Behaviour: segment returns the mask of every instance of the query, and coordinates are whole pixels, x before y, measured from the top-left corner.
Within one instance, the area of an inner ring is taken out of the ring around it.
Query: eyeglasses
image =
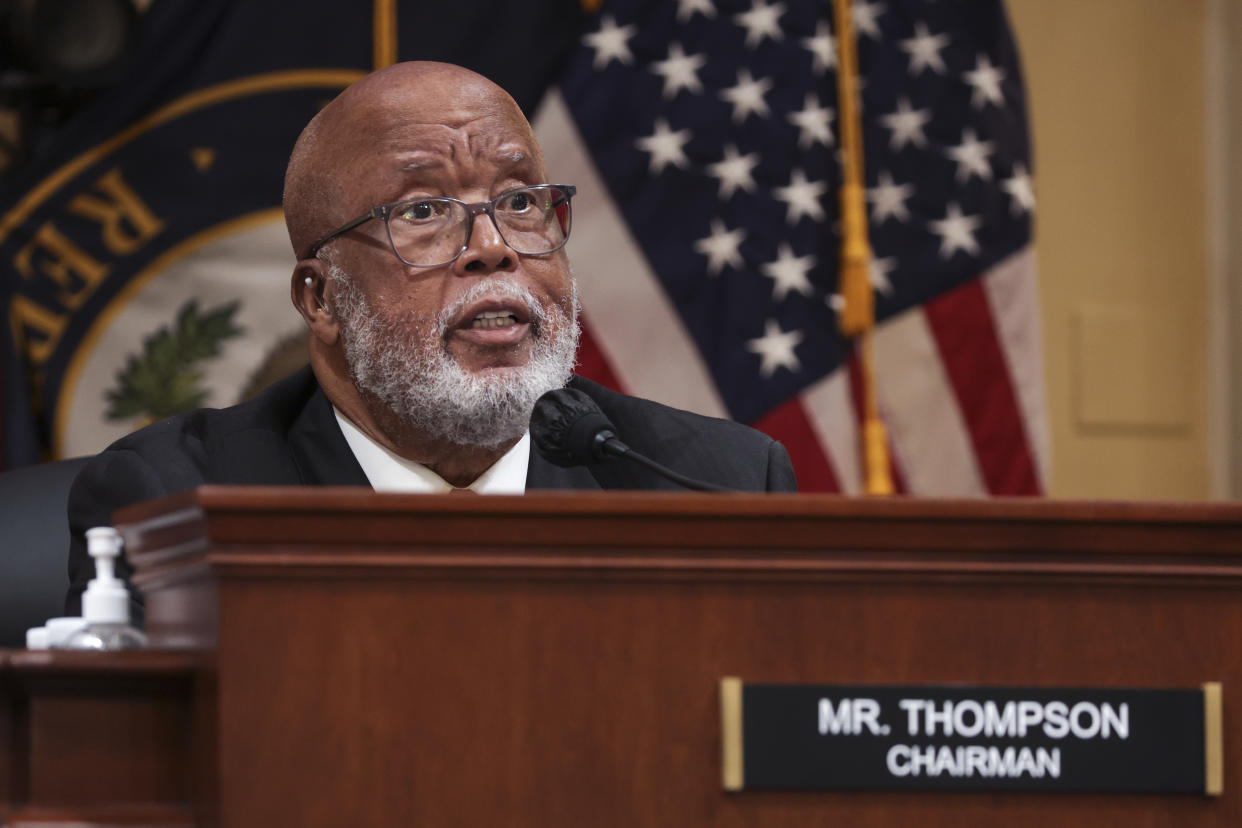
[[[393,253],[405,264],[415,267],[434,267],[453,263],[467,248],[475,218],[483,212],[490,217],[506,245],[519,254],[538,255],[551,253],[563,247],[569,236],[572,220],[570,200],[576,193],[576,187],[567,185],[537,185],[507,190],[488,202],[468,203],[449,197],[423,197],[375,207],[314,243],[307,258],[315,256],[322,247],[339,236],[373,219],[384,219]]]

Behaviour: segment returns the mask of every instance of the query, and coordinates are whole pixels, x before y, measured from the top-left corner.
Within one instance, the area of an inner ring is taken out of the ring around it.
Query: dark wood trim
[[[346,576],[422,577],[425,572],[450,570],[461,577],[573,578],[585,573],[661,579],[685,578],[958,579],[1066,578],[1121,583],[1174,579],[1184,583],[1236,584],[1242,577],[1242,504],[1154,504],[995,500],[849,499],[829,496],[632,493],[533,494],[520,498],[454,498],[446,496],[378,495],[361,489],[206,488],[123,511],[119,516],[142,589],[152,590],[200,578],[209,566],[244,571],[252,577],[309,570]]]

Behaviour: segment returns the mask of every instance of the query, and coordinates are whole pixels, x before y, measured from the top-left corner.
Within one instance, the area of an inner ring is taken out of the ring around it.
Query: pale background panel
[[[1221,11],[1208,0],[1008,0],[1023,58],[1033,126],[1038,208],[1036,235],[1053,451],[1051,494],[1058,497],[1203,499],[1213,495],[1211,458],[1209,439],[1208,363],[1221,355],[1209,353],[1209,177],[1224,170],[1209,170],[1209,75],[1205,49],[1209,25]]]
[[[1213,82],[1209,123],[1214,126],[1209,165],[1209,184],[1212,188],[1214,277],[1211,310],[1214,322],[1211,374],[1215,405],[1214,433],[1220,436],[1213,452],[1217,465],[1218,491],[1234,498],[1242,497],[1242,231],[1242,98],[1242,5],[1235,0],[1212,0],[1209,27],[1210,78]]]

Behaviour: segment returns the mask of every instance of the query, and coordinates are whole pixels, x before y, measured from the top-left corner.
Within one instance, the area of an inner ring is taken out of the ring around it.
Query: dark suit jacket
[[[70,589],[66,604],[67,613],[77,614],[83,589],[95,571],[85,550],[84,531],[90,527],[110,524],[115,509],[209,484],[370,486],[339,428],[329,402],[308,367],[280,381],[249,402],[223,409],[204,409],[160,422],[122,438],[89,462],[76,479],[69,495],[69,519],[72,537],[69,559]],[[761,433],[732,422],[700,416],[618,393],[576,376],[569,383],[594,398],[621,436],[633,449],[687,476],[743,491],[795,491],[797,482],[784,447]],[[589,467],[560,468],[532,450],[528,468],[527,489],[677,489],[681,488],[631,461],[611,459]],[[130,570],[123,560],[118,570],[128,578]]]

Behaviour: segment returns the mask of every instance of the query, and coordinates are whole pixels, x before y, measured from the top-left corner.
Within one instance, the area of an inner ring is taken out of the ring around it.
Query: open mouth
[[[462,331],[499,331],[516,327],[531,322],[532,312],[525,302],[519,299],[504,297],[489,297],[471,303],[455,316],[457,321],[450,326]]]

